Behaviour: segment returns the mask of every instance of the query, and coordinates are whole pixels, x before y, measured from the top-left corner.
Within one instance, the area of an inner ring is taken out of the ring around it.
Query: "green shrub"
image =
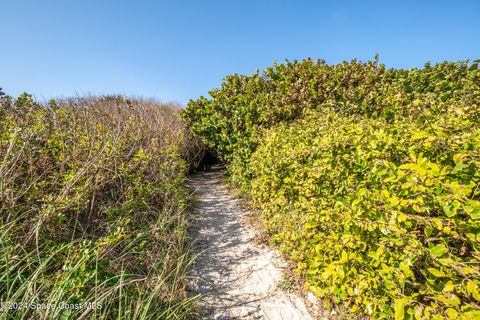
[[[457,117],[453,108],[451,116],[440,117],[429,125],[421,126],[417,123],[388,123],[363,117],[340,117],[335,114],[314,115],[289,127],[284,125],[267,132],[263,143],[255,153],[250,163],[254,178],[251,183],[251,195],[263,210],[267,228],[274,240],[291,259],[298,262],[298,270],[304,274],[309,288],[326,302],[343,303],[356,312],[360,311],[380,318],[409,314],[412,318],[429,318],[435,315],[457,319],[461,314],[467,319],[479,317],[480,279],[478,268],[480,261],[480,127],[469,119],[468,112]]]
[[[226,163],[231,164],[228,168],[234,183],[247,189],[251,175],[249,163],[251,155],[259,143],[258,138],[262,130],[284,122],[288,123],[303,117],[308,111],[334,111],[340,114],[349,115],[359,114],[375,118],[382,118],[391,123],[406,116],[415,117],[423,117],[425,112],[442,113],[451,105],[459,106],[477,104],[480,99],[480,72],[477,61],[469,65],[467,61],[455,63],[446,62],[434,65],[426,64],[424,68],[407,70],[386,69],[377,59],[364,63],[355,60],[335,65],[329,65],[321,60],[315,61],[309,59],[301,61],[287,62],[283,64],[275,64],[267,69],[261,74],[257,72],[251,76],[237,75],[227,76],[219,89],[210,90],[211,99],[201,98],[189,102],[183,113],[191,131],[201,137],[209,145],[215,148]],[[475,113],[478,120],[480,113]]]
[[[58,308],[1,308],[0,319],[23,318],[48,319],[157,319],[186,318],[191,312],[193,299],[186,298],[183,281],[189,262],[186,238],[186,204],[188,193],[184,186],[188,157],[192,152],[186,128],[175,107],[142,100],[131,100],[120,97],[85,98],[51,102],[45,106],[37,104],[30,95],[24,94],[16,99],[6,96],[0,98],[0,301],[33,304],[87,303],[102,304],[99,308],[62,309]]]
[[[376,60],[365,63],[354,61],[330,66],[321,61],[304,60],[275,65],[251,76],[232,75],[226,78],[221,88],[210,92],[211,99],[202,98],[190,102],[183,113],[193,133],[218,150],[225,162],[232,182],[251,194],[253,199],[263,210],[263,218],[272,239],[295,262],[309,289],[324,299],[326,306],[341,302],[356,313],[367,314],[374,318],[419,319],[465,318],[470,319],[480,318],[480,232],[480,70],[477,62],[442,63],[418,69],[403,70],[387,69]]]

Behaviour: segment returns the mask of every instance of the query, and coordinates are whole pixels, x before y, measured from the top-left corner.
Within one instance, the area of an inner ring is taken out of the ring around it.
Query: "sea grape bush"
[[[215,148],[225,161],[232,164],[228,169],[234,182],[246,188],[250,178],[249,159],[258,144],[259,131],[276,125],[280,122],[290,122],[303,117],[308,110],[332,110],[344,115],[361,114],[385,119],[390,123],[405,116],[416,117],[425,117],[425,113],[444,113],[448,105],[458,105],[478,103],[480,96],[478,89],[480,74],[477,61],[469,65],[467,61],[455,63],[444,62],[433,66],[426,64],[424,68],[407,70],[386,69],[377,59],[364,63],[355,60],[335,65],[329,65],[321,60],[308,59],[303,61],[286,62],[285,64],[275,64],[267,69],[261,74],[257,72],[251,76],[237,75],[227,76],[219,89],[210,90],[211,100],[203,97],[196,100],[191,100],[183,112],[191,131],[202,137],[206,143]]]
[[[183,318],[189,313],[192,300],[185,297],[183,280],[188,263],[186,237],[186,205],[188,194],[183,184],[190,155],[194,153],[191,147],[189,135],[176,107],[145,100],[134,100],[116,96],[72,99],[51,102],[40,106],[28,93],[15,98],[2,95],[0,103],[0,301],[44,304],[75,303],[94,303],[98,308],[69,309],[51,308],[1,309],[0,319],[24,318],[47,319],[160,319]]]
[[[461,315],[468,319],[478,317],[480,242],[478,235],[480,224],[480,151],[480,127],[469,119],[467,111],[463,116],[447,115],[440,117],[429,126],[407,123],[392,124],[363,117],[339,117],[334,114],[313,115],[289,127],[284,125],[268,131],[264,142],[255,153],[251,161],[254,178],[251,183],[251,194],[263,209],[267,229],[285,253],[298,263],[298,270],[304,274],[308,288],[326,301],[341,302],[355,311],[362,311],[379,318],[387,318],[393,315],[402,320],[406,315],[418,319],[442,316],[458,319]]]
[[[321,61],[304,60],[275,65],[251,76],[236,75],[227,77],[221,88],[210,92],[211,99],[202,98],[190,102],[184,113],[192,131],[218,150],[227,164],[232,181],[249,193],[262,210],[266,228],[275,243],[295,262],[309,289],[324,300],[327,307],[342,303],[354,312],[377,318],[416,319],[480,319],[480,72],[477,62],[428,64],[422,69],[401,70],[387,69],[376,60],[365,63],[354,61],[331,66]]]

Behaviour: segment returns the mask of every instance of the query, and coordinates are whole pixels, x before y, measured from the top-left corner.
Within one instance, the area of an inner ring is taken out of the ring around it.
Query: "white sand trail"
[[[303,302],[299,297],[281,290],[278,285],[282,278],[282,272],[285,265],[278,253],[262,245],[253,244],[256,233],[249,227],[242,223],[242,219],[249,212],[241,206],[241,200],[232,197],[221,181],[222,171],[216,167],[212,171],[197,174],[191,178],[190,184],[194,189],[198,199],[197,212],[193,218],[192,234],[197,240],[195,248],[195,252],[201,252],[195,263],[192,273],[192,279],[189,283],[192,291],[201,294],[200,306],[203,317],[207,319],[312,319]]]

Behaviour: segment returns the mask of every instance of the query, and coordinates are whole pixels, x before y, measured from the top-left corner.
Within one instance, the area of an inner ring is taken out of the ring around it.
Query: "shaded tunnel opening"
[[[199,158],[199,160],[192,170],[191,171],[190,169],[191,173],[204,171],[205,172],[210,171],[214,165],[222,165],[223,163],[215,150],[210,148],[205,148]]]

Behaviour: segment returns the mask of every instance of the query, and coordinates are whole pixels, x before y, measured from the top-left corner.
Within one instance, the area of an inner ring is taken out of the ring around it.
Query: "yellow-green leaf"
[[[395,299],[394,306],[395,316],[395,320],[403,320],[404,318],[404,309],[406,304],[406,300],[404,299]]]
[[[443,243],[438,245],[437,245],[429,249],[429,251],[432,255],[436,257],[440,257],[447,252],[448,252],[448,250]]]
[[[428,271],[432,274],[437,277],[443,277],[447,275],[442,271],[438,269],[434,268],[428,268]]]

